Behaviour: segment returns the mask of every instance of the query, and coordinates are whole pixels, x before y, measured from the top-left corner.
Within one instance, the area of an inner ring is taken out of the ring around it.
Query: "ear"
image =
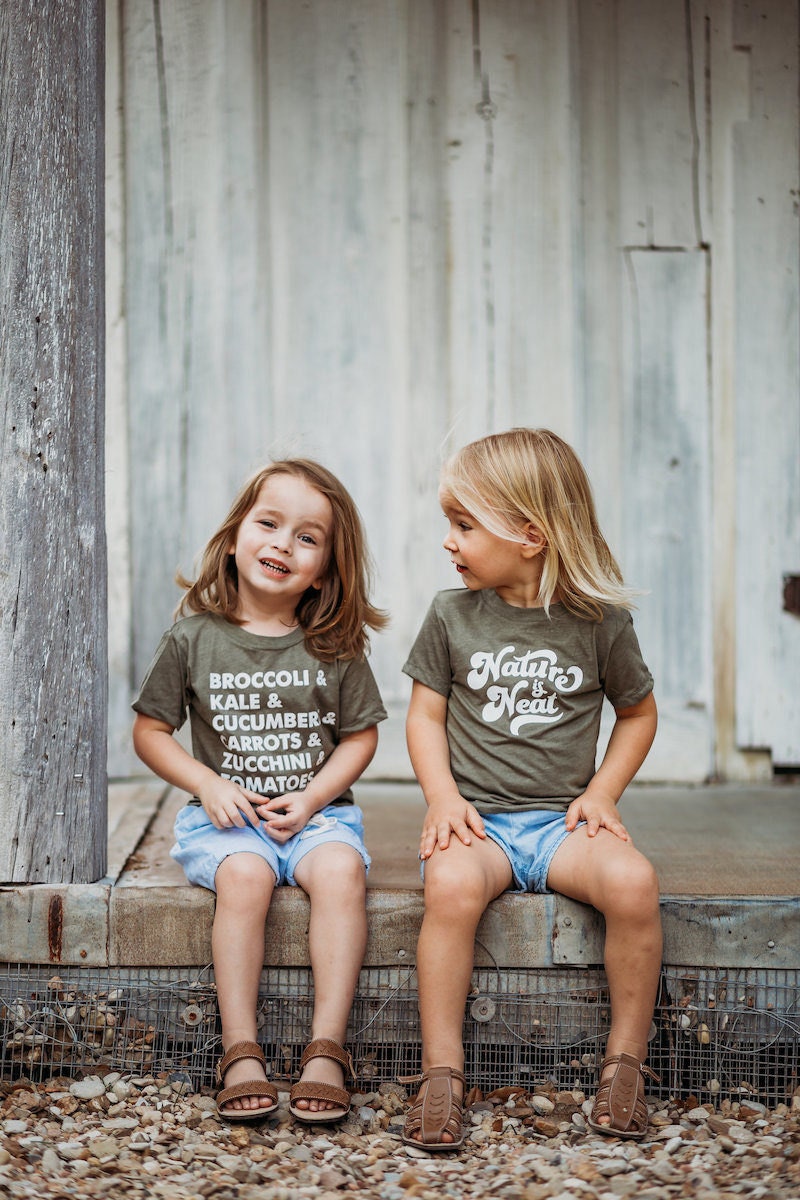
[[[532,558],[546,549],[547,545],[546,539],[540,530],[535,527],[532,523],[528,523],[525,528],[525,540],[522,545],[522,551],[523,557]]]

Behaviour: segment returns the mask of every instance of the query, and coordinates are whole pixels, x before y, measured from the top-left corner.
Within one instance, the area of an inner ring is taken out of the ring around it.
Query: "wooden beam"
[[[106,734],[107,710],[106,557],[104,525],[104,0],[17,0],[0,6],[0,424],[0,799],[0,880],[27,883],[90,883],[106,874]]]

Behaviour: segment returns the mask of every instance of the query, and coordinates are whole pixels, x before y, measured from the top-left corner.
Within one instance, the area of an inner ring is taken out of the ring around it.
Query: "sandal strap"
[[[216,1099],[218,1109],[223,1109],[229,1101],[240,1098],[259,1096],[265,1096],[272,1100],[275,1106],[278,1102],[278,1094],[275,1085],[265,1080],[254,1080],[247,1082],[241,1082],[219,1092]]]
[[[227,1069],[234,1063],[243,1059],[251,1058],[257,1060],[266,1071],[266,1061],[262,1048],[255,1042],[246,1040],[235,1043],[224,1053],[216,1068],[218,1085],[222,1084]]]
[[[349,1110],[351,1101],[350,1094],[344,1089],[321,1082],[309,1081],[305,1082],[301,1081],[294,1084],[290,1091],[290,1104],[295,1104],[298,1099],[313,1100],[334,1104],[338,1108]]]
[[[659,1078],[630,1054],[610,1055],[602,1062],[601,1073],[608,1066],[616,1066],[614,1074],[600,1083],[592,1111],[592,1118],[595,1122],[599,1116],[608,1117],[610,1122],[606,1128],[609,1133],[619,1132],[628,1133],[632,1130],[644,1132],[647,1128],[648,1112],[641,1085],[642,1078],[647,1074]]]
[[[622,1062],[623,1058],[629,1064],[634,1064],[643,1076],[657,1083],[661,1083],[661,1077],[644,1062],[640,1063],[632,1056],[625,1054],[613,1055],[604,1058],[601,1064],[600,1071],[601,1075],[607,1066]]]
[[[350,1053],[334,1040],[325,1038],[319,1038],[313,1040],[308,1044],[301,1057],[300,1068],[301,1073],[312,1059],[322,1057],[333,1060],[343,1068],[346,1079],[348,1072],[351,1077],[355,1077],[354,1065]]]
[[[407,1117],[407,1129],[409,1133],[420,1132],[420,1146],[442,1144],[442,1134],[449,1131],[455,1144],[462,1135],[463,1116],[463,1101],[454,1096],[452,1084],[454,1079],[459,1081],[466,1087],[465,1077],[461,1071],[447,1066],[432,1067],[421,1075],[421,1083],[425,1085],[424,1094],[420,1091],[414,1101]]]

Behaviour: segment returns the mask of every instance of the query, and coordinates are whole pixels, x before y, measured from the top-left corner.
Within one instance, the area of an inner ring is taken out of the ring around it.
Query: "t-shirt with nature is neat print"
[[[435,596],[403,669],[405,673],[447,699],[447,732],[452,772],[462,796],[486,813],[526,809],[565,810],[585,789],[593,775],[603,701],[606,696],[616,710],[631,707],[651,693],[654,681],[644,662],[629,611],[604,605],[602,621],[578,617],[560,603],[551,605],[548,615],[543,608],[519,608],[506,604],[494,590],[448,590]]]

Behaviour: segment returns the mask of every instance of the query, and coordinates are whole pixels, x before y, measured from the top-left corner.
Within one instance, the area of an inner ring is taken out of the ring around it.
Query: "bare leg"
[[[216,873],[217,901],[212,933],[212,951],[222,1029],[222,1042],[225,1050],[238,1041],[257,1041],[256,1015],[259,986],[264,958],[264,930],[267,913],[275,884],[275,876],[265,860],[256,854],[236,853],[223,860]],[[225,1075],[224,1085],[228,1087],[240,1082],[266,1077],[256,1060],[245,1059],[231,1065]],[[226,1110],[249,1110],[275,1107],[268,1097],[253,1096],[229,1101],[225,1106]]]
[[[611,1021],[606,1050],[606,1055],[629,1054],[641,1062],[646,1060],[649,1034],[657,991],[663,949],[657,876],[650,862],[629,844],[602,828],[594,838],[589,838],[583,826],[565,839],[554,856],[548,876],[548,887],[578,900],[592,905],[604,915],[606,924],[605,963],[611,1002]]]
[[[303,857],[295,871],[295,880],[308,893],[311,906],[309,948],[314,984],[315,1001],[310,1039],[329,1038],[343,1046],[367,940],[366,897],[366,873],[362,859],[355,849],[343,843],[328,842]],[[303,1081],[315,1081],[341,1087],[344,1082],[342,1069],[333,1059],[317,1058],[308,1063],[301,1077]],[[335,1105],[325,1101],[297,1099],[297,1108],[321,1111],[335,1109]]]
[[[510,885],[512,877],[508,860],[496,842],[474,838],[468,847],[453,837],[447,850],[436,849],[425,865],[425,913],[417,947],[417,967],[423,1051],[423,1071],[435,1066],[451,1066],[463,1072],[464,1060],[462,1037],[464,1009],[473,970],[475,932],[487,905]],[[460,1083],[453,1081],[454,1094],[459,1095]],[[449,1133],[443,1133],[444,1141],[453,1141]]]

